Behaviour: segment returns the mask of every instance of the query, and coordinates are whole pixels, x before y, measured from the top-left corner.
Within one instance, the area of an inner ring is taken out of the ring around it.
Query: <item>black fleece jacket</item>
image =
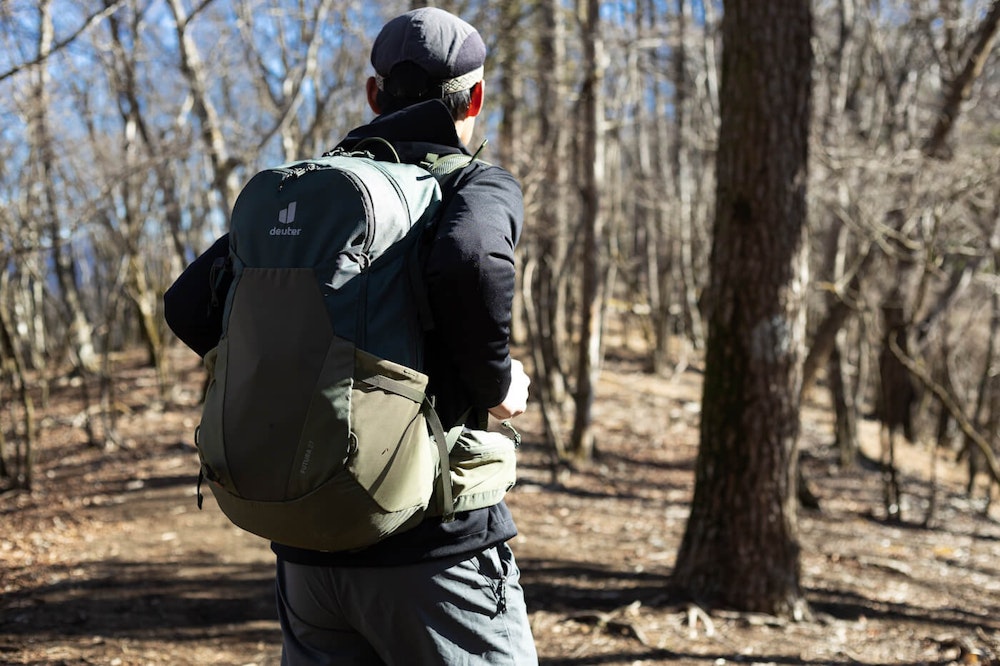
[[[435,326],[427,338],[425,372],[430,376],[429,392],[435,396],[437,410],[446,426],[455,423],[470,407],[477,415],[504,400],[511,381],[509,343],[512,301],[515,281],[514,250],[523,226],[522,194],[516,179],[504,169],[478,161],[450,178],[444,185],[445,207],[426,261],[425,281]],[[271,544],[276,555],[291,562],[320,565],[389,566],[473,553],[513,538],[517,530],[504,502],[492,507],[463,513],[447,524],[436,517],[368,548],[348,553],[325,553]],[[217,344],[222,331],[222,308],[213,297],[213,262],[228,254],[228,236],[221,237],[183,272],[164,296],[165,317],[173,332],[202,357]],[[419,163],[429,154],[468,154],[443,103],[433,100],[382,116],[350,132],[341,145],[348,147],[367,136],[389,140],[404,162]],[[220,284],[215,293],[224,294],[228,285]]]

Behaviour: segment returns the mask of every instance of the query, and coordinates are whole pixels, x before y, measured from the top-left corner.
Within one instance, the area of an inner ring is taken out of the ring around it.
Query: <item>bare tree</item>
[[[592,409],[600,371],[605,290],[604,275],[606,260],[603,249],[605,221],[602,199],[604,176],[604,139],[602,87],[605,55],[601,35],[600,3],[596,0],[581,0],[584,81],[581,93],[581,109],[583,117],[580,186],[583,208],[582,277],[580,283],[581,333],[579,342],[576,374],[574,422],[568,448],[571,456],[581,460],[589,460],[593,454]]]
[[[0,72],[0,82],[15,76],[24,71],[42,65],[54,54],[64,49],[73,43],[87,31],[117,10],[126,0],[120,0],[114,1],[106,0],[104,8],[87,15],[82,23],[68,35],[58,40],[47,41],[31,60],[13,63],[11,67]]]
[[[225,226],[230,200],[248,175],[263,165],[319,153],[367,115],[360,92],[370,71],[366,49],[381,20],[410,3],[363,4],[353,0],[172,0],[155,6],[141,0],[104,0],[89,4],[51,0],[41,3],[0,3],[0,99],[10,140],[0,145],[0,228],[7,268],[0,303],[20,372],[6,355],[5,398],[21,419],[15,374],[24,372],[42,410],[48,381],[82,356],[100,365],[116,351],[142,344],[155,364],[170,342],[159,312],[159,293]],[[519,249],[523,272],[521,313],[547,438],[558,456],[589,455],[603,351],[621,331],[646,368],[669,372],[697,363],[706,339],[703,317],[716,310],[710,250],[715,184],[720,108],[718,4],[699,0],[603,4],[599,24],[592,4],[537,0],[497,3],[456,0],[440,4],[479,24],[490,43],[489,88],[498,102],[477,129],[494,140],[494,157],[523,181],[528,222]],[[809,351],[803,368],[802,399],[812,388],[832,391],[845,463],[857,448],[856,423],[879,397],[878,358],[888,340],[882,305],[898,289],[906,335],[897,343],[948,399],[919,382],[914,435],[926,442],[927,423],[954,434],[959,417],[985,442],[996,424],[995,332],[983,303],[992,302],[994,271],[990,244],[1000,169],[994,134],[1000,113],[990,101],[1000,93],[996,62],[997,1],[825,0],[816,3],[815,113],[810,176],[811,291],[807,292]],[[963,433],[939,439],[943,447],[981,441]],[[7,420],[4,434],[10,444],[27,431]],[[569,454],[571,428],[582,449]]]
[[[168,5],[173,16],[180,60],[180,67],[190,91],[194,112],[199,121],[204,148],[211,162],[214,179],[212,184],[219,196],[226,210],[231,210],[238,192],[238,185],[235,175],[236,162],[231,155],[217,107],[211,94],[209,76],[199,45],[191,33],[190,28],[194,16],[189,14],[182,0],[168,0]],[[206,2],[198,9],[202,10],[210,3]]]
[[[962,103],[969,99],[972,87],[982,73],[1000,27],[1000,0],[994,0],[987,14],[979,25],[970,47],[964,50],[968,53],[965,63],[957,74],[948,84],[939,115],[930,134],[923,145],[923,150],[928,156],[943,157],[950,152],[947,147],[947,141],[960,114]]]
[[[946,320],[968,308],[966,292],[985,264],[984,245],[966,242],[967,228],[989,218],[982,206],[974,203],[992,188],[982,181],[992,179],[981,163],[991,161],[986,141],[970,135],[991,122],[989,108],[978,104],[955,105],[979,86],[985,96],[989,80],[987,66],[996,2],[890,3],[875,5],[842,0],[817,5],[823,17],[817,43],[825,54],[816,70],[820,120],[815,138],[819,149],[812,180],[822,237],[840,240],[826,244],[827,251],[843,247],[844,255],[833,262],[815,253],[824,298],[814,300],[811,344],[804,370],[803,392],[807,393],[824,366],[838,409],[838,440],[844,443],[845,431],[869,398],[906,393],[913,380],[885,348],[890,337],[941,376],[936,380],[963,395],[976,395],[977,370],[967,366],[969,359],[979,358],[988,338],[976,333],[949,342],[952,327]],[[937,430],[947,426],[949,410],[927,390],[920,398],[918,414],[936,411]],[[895,325],[906,335],[888,336],[884,305],[890,297],[906,316]],[[919,440],[933,418],[917,418],[906,430]],[[949,136],[940,149],[927,150],[946,118]],[[883,359],[878,383],[865,381],[865,369]],[[838,347],[855,355],[845,367],[847,356],[834,354],[835,365],[826,362]],[[960,112],[977,116],[977,122],[960,124]],[[880,389],[879,385],[893,377],[904,383]],[[950,154],[948,164],[923,156]],[[873,346],[872,359],[858,351]],[[854,377],[849,387],[838,378]],[[857,387],[849,397],[843,390]]]
[[[0,401],[10,418],[12,438],[8,439],[4,433],[2,414],[0,412],[0,490],[8,488],[31,490],[34,479],[34,463],[37,435],[37,421],[35,415],[35,403],[29,391],[29,380],[24,361],[8,315],[9,275],[5,271],[0,274],[0,393],[10,390],[18,399]],[[14,407],[20,407],[21,415],[19,424]],[[13,452],[8,446],[13,440]]]
[[[558,113],[550,111],[538,114],[537,138],[534,153],[538,158],[537,173],[525,173],[527,213],[533,227],[521,244],[524,267],[522,278],[523,301],[533,363],[533,392],[541,411],[547,441],[553,448],[558,459],[566,456],[566,438],[563,431],[563,405],[565,401],[568,365],[566,355],[568,332],[567,291],[570,283],[568,265],[569,249],[567,179],[569,133]],[[563,104],[566,97],[566,29],[560,1],[542,0],[538,3],[537,70],[538,92],[541,103],[553,109]]]
[[[711,2],[700,3],[704,19],[700,26],[700,49],[687,48],[686,42],[693,27],[686,0],[678,0],[679,35],[682,41],[674,65],[675,83],[678,87],[675,105],[681,112],[675,121],[674,152],[671,157],[674,168],[674,184],[679,204],[679,222],[675,273],[679,286],[684,318],[683,327],[693,348],[701,350],[706,342],[699,296],[708,279],[706,254],[710,243],[709,236],[714,168],[705,146],[715,146],[717,141],[718,97],[716,44],[719,23]],[[695,60],[699,52],[702,59]]]
[[[40,65],[31,71],[32,84],[29,128],[34,171],[30,176],[32,184],[28,190],[28,208],[24,211],[27,220],[40,216],[52,253],[52,262],[61,292],[61,298],[70,335],[70,350],[74,364],[78,370],[89,372],[97,369],[97,359],[93,339],[93,327],[84,309],[80,293],[72,243],[66,240],[66,229],[56,184],[59,177],[57,161],[59,153],[50,125],[52,108],[51,92],[52,78],[44,55],[53,52],[54,32],[51,0],[38,2],[38,20],[37,51]]]
[[[724,3],[720,133],[716,205],[701,430],[694,500],[674,571],[674,583],[691,597],[709,603],[800,618],[808,611],[800,582],[794,472],[799,425],[798,414],[804,329],[804,292],[806,281],[806,188],[812,64],[810,3],[803,0],[784,0],[763,4],[745,0],[732,0]]]

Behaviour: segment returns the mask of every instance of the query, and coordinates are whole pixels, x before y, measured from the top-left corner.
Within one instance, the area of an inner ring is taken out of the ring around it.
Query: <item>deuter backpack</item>
[[[500,433],[464,430],[460,424],[445,431],[426,392],[428,378],[423,372],[423,343],[430,313],[421,278],[420,249],[443,206],[440,180],[462,171],[473,159],[464,155],[429,156],[422,166],[378,160],[358,147],[261,171],[247,183],[232,210],[228,267],[233,276],[223,305],[223,333],[218,345],[205,358],[210,377],[196,442],[201,462],[199,486],[204,478],[228,519],[244,529],[285,545],[327,551],[359,549],[417,524],[430,514],[449,521],[455,512],[495,504],[514,483],[514,442]]]

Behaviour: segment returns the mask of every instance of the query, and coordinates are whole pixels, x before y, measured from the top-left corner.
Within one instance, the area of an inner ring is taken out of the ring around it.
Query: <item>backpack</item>
[[[231,213],[229,267],[233,277],[223,305],[223,332],[218,345],[205,358],[209,381],[196,441],[201,463],[198,494],[201,507],[201,482],[206,480],[222,511],[240,528],[284,545],[325,551],[358,550],[416,525],[432,514],[451,521],[455,512],[494,505],[514,483],[514,442],[500,433],[466,430],[461,424],[445,431],[426,392],[428,377],[422,372],[424,334],[431,324],[421,277],[420,250],[443,208],[441,182],[475,159],[464,155],[429,156],[421,166],[380,160],[356,147],[350,152],[339,149],[320,157],[259,171],[243,188]]]

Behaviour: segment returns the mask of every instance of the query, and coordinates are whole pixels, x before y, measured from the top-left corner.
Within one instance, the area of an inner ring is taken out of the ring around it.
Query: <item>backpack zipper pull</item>
[[[504,428],[510,431],[515,447],[515,448],[519,448],[521,444],[521,437],[520,433],[516,430],[509,420],[504,420],[499,424]]]

